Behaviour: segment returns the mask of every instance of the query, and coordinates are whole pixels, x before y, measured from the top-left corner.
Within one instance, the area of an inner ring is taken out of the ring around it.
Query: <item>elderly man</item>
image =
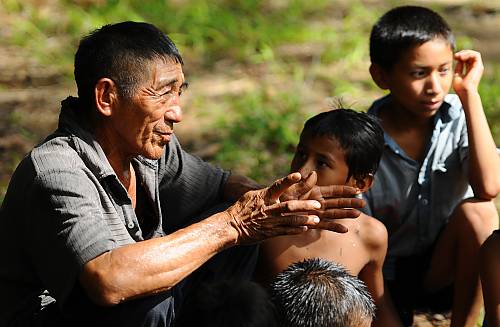
[[[65,325],[169,326],[173,322],[175,310],[180,304],[187,277],[216,254],[235,245],[253,244],[272,236],[299,233],[313,227],[342,232],[346,229],[327,218],[355,218],[364,201],[352,198],[356,190],[346,187],[316,187],[314,173],[305,179],[294,173],[261,190],[251,181],[214,167],[183,151],[173,133],[173,125],[182,119],[180,96],[186,85],[182,68],[183,61],[173,42],[154,26],[143,23],[127,22],[105,26],[82,39],[75,57],[75,76],[79,96],[63,101],[57,130],[28,154],[14,173],[0,211],[0,256],[4,259],[0,269],[0,326]],[[192,219],[220,201],[236,201],[231,207],[198,221]],[[233,257],[228,265],[244,266]]]

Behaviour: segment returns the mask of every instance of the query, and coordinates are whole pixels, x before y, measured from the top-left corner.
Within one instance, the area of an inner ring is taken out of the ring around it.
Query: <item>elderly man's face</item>
[[[123,102],[117,122],[119,132],[123,141],[122,149],[131,156],[141,155],[150,159],[159,159],[164,151],[164,147],[170,140],[173,133],[173,124],[182,121],[182,110],[180,104],[180,96],[185,85],[184,76],[181,64],[170,61],[157,60],[152,63],[150,76],[139,87],[131,101]]]

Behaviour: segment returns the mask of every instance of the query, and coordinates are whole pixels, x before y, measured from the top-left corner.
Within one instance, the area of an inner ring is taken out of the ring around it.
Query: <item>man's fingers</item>
[[[325,219],[338,219],[353,218],[357,218],[362,213],[358,210],[354,209],[328,209],[330,210],[312,212],[315,214],[322,220]]]
[[[306,199],[310,198],[311,191],[315,185],[317,180],[317,175],[315,171],[312,171],[306,178],[302,178],[302,180],[288,188],[280,197],[280,200],[283,201],[299,199]]]
[[[280,215],[290,213],[313,211],[321,208],[321,203],[315,200],[291,200],[284,202],[276,203],[266,207],[264,211],[268,215]]]
[[[301,174],[297,172],[290,174],[285,177],[280,179],[276,181],[270,186],[269,186],[267,191],[271,202],[276,202],[283,193],[284,192],[291,186],[295,184],[301,180]]]
[[[364,200],[363,199],[353,198],[330,198],[322,201],[321,200],[322,206],[322,208],[326,210],[333,208],[363,208],[366,204]]]
[[[331,198],[336,197],[340,198],[341,197],[348,198],[353,196],[359,193],[359,189],[353,187],[342,185],[330,185],[326,186],[320,186],[319,188],[323,198]]]
[[[315,215],[287,215],[285,216],[279,216],[269,217],[269,219],[273,219],[272,223],[273,225],[282,226],[293,227],[293,226],[297,227],[304,226],[313,226],[317,225],[320,221],[319,217]]]
[[[339,223],[325,220],[322,220],[317,224],[313,226],[309,226],[309,228],[314,229],[320,229],[327,230],[339,233],[344,233],[348,232],[348,228],[345,226]]]
[[[306,179],[298,183],[296,191],[298,200],[299,199],[307,199],[309,196],[311,189],[316,185],[317,179],[317,175],[315,171],[312,171]]]

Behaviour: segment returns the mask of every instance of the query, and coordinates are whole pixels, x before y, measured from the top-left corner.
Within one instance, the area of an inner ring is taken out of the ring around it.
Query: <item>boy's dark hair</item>
[[[370,36],[370,54],[371,62],[378,65],[389,72],[393,66],[400,58],[402,54],[410,48],[420,45],[436,38],[440,38],[447,42],[454,51],[455,45],[455,40],[450,28],[443,18],[435,12],[427,8],[416,6],[402,6],[391,9],[381,17],[373,27]]]
[[[347,180],[351,177],[360,180],[371,174],[375,173],[378,167],[384,148],[384,132],[376,117],[362,112],[357,112],[351,109],[345,109],[341,108],[323,112],[307,120],[301,134],[301,138],[306,137],[328,136],[333,138],[338,141],[344,153],[346,163],[349,169]]]
[[[80,102],[86,106],[93,106],[93,92],[96,82],[100,79],[106,77],[111,79],[117,84],[119,95],[127,99],[131,97],[140,83],[151,73],[148,64],[153,60],[160,59],[164,60],[169,59],[181,64],[183,63],[182,57],[173,42],[161,31],[153,25],[145,23],[129,21],[105,26],[94,31],[80,41],[79,47],[75,55],[74,72]]]
[[[277,327],[276,313],[275,308],[268,294],[264,288],[255,282],[244,280],[225,280],[217,282],[202,284],[196,292],[183,305],[179,317],[176,318],[175,327],[195,327],[199,326],[214,327],[230,327],[234,326],[249,327]]]
[[[276,306],[281,326],[288,327],[352,327],[365,325],[373,320],[375,313],[375,305],[364,283],[356,277],[352,276],[339,264],[319,258],[315,258],[292,264],[285,270],[277,275],[271,284],[271,297]]]

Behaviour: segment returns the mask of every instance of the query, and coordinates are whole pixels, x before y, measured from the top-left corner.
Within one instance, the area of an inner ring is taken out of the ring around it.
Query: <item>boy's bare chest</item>
[[[363,241],[357,233],[349,233],[342,234],[326,231],[319,231],[315,230],[310,232],[308,236],[308,232],[295,242],[291,242],[286,250],[281,253],[279,260],[283,261],[283,266],[285,267],[292,262],[300,261],[307,258],[313,258],[318,257],[337,262],[343,265],[352,275],[357,275],[370,260],[370,254]],[[313,235],[317,233],[321,235]]]

